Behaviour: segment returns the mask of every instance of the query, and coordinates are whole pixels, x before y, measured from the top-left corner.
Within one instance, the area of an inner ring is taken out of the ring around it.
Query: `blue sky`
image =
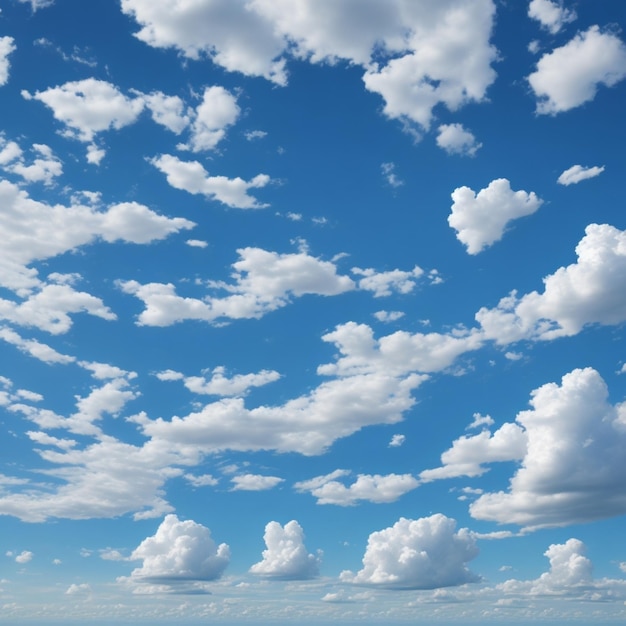
[[[626,7],[612,1],[394,0],[4,0],[0,14],[0,88],[4,101],[0,138],[0,525],[0,606],[6,623],[316,623],[607,623],[625,620],[626,552],[621,541],[626,510],[626,236],[623,204]]]

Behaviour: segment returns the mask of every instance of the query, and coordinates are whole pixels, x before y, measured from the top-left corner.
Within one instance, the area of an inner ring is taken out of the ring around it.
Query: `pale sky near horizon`
[[[457,623],[619,623],[626,619],[626,547],[622,539],[626,509],[626,222],[624,208],[626,69],[626,4],[596,0],[0,0],[0,539],[0,621],[10,623],[350,624]]]

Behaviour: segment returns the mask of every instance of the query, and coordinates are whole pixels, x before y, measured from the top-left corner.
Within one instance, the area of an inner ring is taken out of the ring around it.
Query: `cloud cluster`
[[[541,206],[542,202],[534,192],[513,191],[508,180],[503,178],[494,180],[485,188],[476,193],[470,188],[465,186],[455,189],[452,195],[453,202],[448,220],[449,226],[456,231],[457,239],[465,245],[469,254],[475,255],[502,238],[506,228],[511,221],[532,214]]]
[[[44,144],[33,144],[32,151],[35,155],[32,162],[28,163],[24,157],[23,151],[15,141],[7,141],[0,133],[0,168],[7,172],[18,176],[28,183],[41,182],[45,185],[51,185],[56,177],[60,176],[63,172],[62,162],[54,154],[50,147]]]
[[[467,563],[477,556],[478,552],[474,538],[467,529],[456,530],[456,524],[454,520],[440,514],[435,515],[415,520],[400,518],[393,526],[373,533],[369,536],[368,543],[363,559],[363,568],[355,574],[350,571],[343,571],[340,576],[342,582],[399,589],[431,589],[467,584],[481,579],[467,568]]]
[[[626,46],[614,33],[602,32],[598,26],[592,26],[586,31],[579,33],[565,45],[543,55],[538,62],[536,71],[527,76],[529,83],[538,100],[537,113],[554,115],[577,107],[593,99],[600,85],[613,86],[626,77]]]
[[[263,559],[250,568],[250,573],[269,578],[288,580],[304,580],[316,577],[319,573],[319,568],[321,560],[320,555],[310,554],[304,544],[304,531],[297,521],[293,520],[283,525],[273,520],[265,526],[264,540],[267,548],[262,553]]]
[[[162,0],[122,0],[123,13],[135,18],[141,28],[135,35],[151,47],[174,48],[190,59],[206,57],[227,70],[250,76],[261,76],[279,85],[287,84],[286,62],[289,55],[315,63],[343,60],[363,67],[365,88],[382,96],[385,102],[384,111],[387,116],[416,123],[424,128],[429,127],[435,106],[441,103],[453,110],[470,101],[481,101],[496,75],[490,65],[496,58],[496,49],[489,43],[495,9],[492,0],[445,0],[435,3],[408,3],[403,0],[391,0],[384,5],[368,0],[355,12],[351,1],[281,0],[213,0],[209,2],[178,4],[173,8]]]

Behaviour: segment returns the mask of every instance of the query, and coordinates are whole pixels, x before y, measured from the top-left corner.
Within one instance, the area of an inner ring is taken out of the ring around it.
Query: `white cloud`
[[[208,247],[208,243],[207,242],[203,240],[190,239],[185,242],[188,246],[193,247],[200,248],[204,248]]]
[[[65,135],[86,142],[92,142],[97,133],[111,129],[119,129],[133,123],[142,111],[145,103],[142,97],[131,99],[126,96],[115,86],[105,81],[92,78],[70,82],[33,94],[23,90],[22,94],[27,100],[34,99],[41,101],[51,109],[55,118],[66,126]]]
[[[270,578],[290,580],[304,580],[316,577],[319,572],[320,556],[309,554],[305,545],[303,529],[295,519],[282,526],[276,521],[269,522],[265,527],[264,540],[267,547],[262,554],[263,560],[251,566],[250,573]]]
[[[382,310],[376,312],[373,314],[376,319],[381,322],[392,322],[402,318],[405,314],[399,311],[390,311]]]
[[[268,133],[266,131],[258,130],[253,130],[245,133],[245,138],[249,141],[253,141],[258,139],[262,139],[266,137]]]
[[[33,12],[39,9],[47,7],[53,5],[55,0],[19,0],[20,2],[25,3],[29,3]]]
[[[515,424],[506,423],[493,433],[486,429],[474,436],[463,436],[453,442],[452,447],[441,455],[442,467],[422,471],[419,476],[421,482],[429,482],[434,480],[465,476],[473,477],[481,475],[488,470],[482,464],[500,461],[518,461],[524,458],[527,448],[527,436],[523,429]]]
[[[208,282],[211,288],[226,291],[229,295],[223,296],[209,296],[202,299],[186,298],[177,295],[173,285],[156,283],[142,285],[134,281],[120,282],[120,287],[127,293],[133,294],[142,300],[146,307],[137,320],[140,325],[166,326],[185,319],[197,319],[211,322],[220,318],[233,319],[244,319],[257,318],[287,305],[292,298],[310,294],[329,296],[337,295],[354,288],[354,282],[347,276],[338,275],[336,266],[331,262],[321,260],[303,251],[298,253],[282,254],[251,247],[238,250],[239,260],[232,264],[234,283]]]
[[[122,0],[122,9],[142,26],[136,36],[150,46],[165,48],[174,47],[193,60],[206,56],[228,71],[237,71],[250,76],[262,76],[280,85],[286,84],[285,57],[290,55],[316,63],[341,59],[365,68],[364,81],[367,89],[382,95],[385,101],[384,111],[389,117],[410,120],[427,129],[430,122],[433,108],[441,102],[453,110],[469,101],[481,101],[496,75],[490,65],[496,58],[496,49],[489,44],[495,7],[492,0],[441,0],[436,3],[407,3],[400,0],[390,0],[383,5],[377,2],[360,3],[358,13],[348,1],[321,4],[314,0],[213,0],[209,2],[171,5],[162,0]]]
[[[55,177],[60,176],[63,171],[61,162],[46,144],[33,144],[32,152],[36,155],[30,164],[24,159],[23,152],[17,143],[11,141],[7,142],[4,136],[0,133],[0,167],[6,171],[20,176],[27,182],[42,182],[46,185],[51,185]]]
[[[142,97],[151,114],[153,120],[176,134],[180,134],[190,123],[190,115],[186,110],[186,106],[182,99],[177,96],[169,96],[159,91],[155,91],[148,94],[142,94]]]
[[[484,416],[479,413],[474,413],[472,423],[465,429],[470,429],[477,428],[481,426],[486,426],[488,427],[494,424],[494,420],[488,415],[484,415]]]
[[[596,602],[609,601],[624,598],[626,594],[626,581],[622,579],[594,579],[592,575],[593,564],[590,559],[585,556],[587,546],[581,541],[571,537],[564,544],[551,544],[544,554],[550,560],[550,568],[536,579],[524,581],[512,579],[497,585],[497,591],[510,597],[519,596],[526,599],[530,596],[535,598],[543,596],[551,598],[557,597]]]
[[[531,0],[528,10],[528,16],[540,22],[541,26],[553,34],[559,32],[564,25],[573,21],[578,17],[574,9],[566,9],[563,5],[563,0]]]
[[[236,97],[221,86],[213,86],[205,89],[201,104],[196,108],[195,117],[191,129],[192,133],[190,145],[186,146],[194,152],[213,149],[225,136],[227,127],[235,123],[239,115],[240,110],[236,102]]]
[[[405,271],[397,269],[384,272],[378,272],[372,268],[362,269],[357,267],[351,268],[352,274],[364,277],[358,280],[358,288],[364,290],[372,292],[374,297],[381,297],[390,296],[394,292],[405,294],[412,292],[416,285],[416,280],[424,275],[424,271],[416,265],[412,271]]]
[[[257,373],[237,375],[231,378],[225,376],[226,370],[223,366],[219,366],[210,371],[211,375],[209,379],[203,376],[195,376],[185,377],[181,374],[169,371],[157,374],[160,380],[177,380],[182,379],[186,387],[194,393],[229,397],[245,395],[251,388],[263,386],[279,379],[281,374],[272,370],[262,370]]]
[[[404,181],[399,178],[395,172],[395,164],[390,162],[382,163],[381,168],[382,173],[388,185],[394,188],[397,188],[404,185]]]
[[[537,64],[537,70],[528,76],[528,81],[538,100],[537,109],[538,114],[556,114],[579,106],[594,99],[598,85],[613,86],[626,77],[626,45],[614,34],[607,32],[601,32],[598,26],[593,26],[586,31],[578,34],[569,42],[563,46],[543,55]]]
[[[392,375],[404,375],[408,372],[431,372],[440,371],[450,366],[458,356],[481,347],[482,341],[481,333],[462,331],[449,334],[431,333],[425,334],[400,331],[375,339],[372,329],[368,325],[349,322],[338,326],[331,332],[321,337],[324,341],[335,344],[341,356],[335,363],[318,366],[318,374],[343,376],[370,373],[384,373]]]
[[[530,528],[567,525],[623,514],[626,510],[626,491],[621,478],[626,471],[626,428],[624,424],[624,405],[611,406],[607,401],[608,393],[605,383],[596,370],[588,368],[574,370],[563,377],[560,385],[552,382],[532,391],[530,403],[532,408],[518,413],[516,421],[525,431],[527,447],[519,468],[511,480],[508,492],[483,493],[470,507],[471,516],[479,519],[518,524]]]
[[[243,474],[241,475],[235,476],[230,480],[234,485],[232,489],[234,491],[263,491],[271,489],[284,481],[284,479],[279,477],[274,476],[250,474]]]
[[[579,165],[575,165],[562,172],[557,181],[557,183],[567,186],[573,184],[575,184],[584,180],[595,177],[602,173],[606,167],[600,166],[587,167]]]
[[[524,339],[549,340],[560,337],[576,335],[585,326],[591,324],[618,324],[626,320],[626,231],[621,231],[609,225],[590,224],[586,229],[584,236],[576,247],[577,262],[560,269],[543,279],[544,293],[534,291],[519,297],[515,292],[500,301],[495,309],[481,308],[476,315],[486,338],[495,339],[498,344],[506,344]]]
[[[171,420],[157,419],[152,421],[145,416],[138,416],[134,419],[140,426],[144,434],[160,445],[172,448],[181,446],[185,449],[210,453],[228,449],[241,451],[264,450],[276,450],[280,452],[298,452],[305,455],[316,455],[324,452],[335,440],[349,435],[368,425],[384,423],[391,424],[400,421],[404,412],[415,403],[410,393],[426,378],[415,374],[400,378],[380,373],[373,373],[324,382],[310,392],[279,405],[247,408],[242,398],[230,398],[208,404],[200,410],[183,417],[174,416]]]
[[[406,493],[416,488],[420,484],[412,475],[408,474],[399,475],[395,474],[381,475],[375,475],[359,474],[355,482],[347,487],[342,483],[328,477],[332,475],[322,476],[295,484],[294,487],[299,491],[309,491],[317,500],[317,504],[332,504],[340,506],[351,506],[357,504],[360,500],[375,503],[386,503],[393,502]]]
[[[458,123],[440,125],[438,129],[437,145],[449,154],[453,154],[470,156],[474,156],[478,150],[482,147],[481,143],[477,142],[473,134]]]
[[[216,545],[208,528],[191,520],[180,521],[174,513],[166,516],[154,535],[144,539],[131,555],[131,560],[143,560],[142,566],[131,573],[131,579],[136,582],[142,582],[172,585],[182,582],[214,580],[220,578],[230,560],[230,550],[227,544]]]
[[[405,442],[406,438],[406,436],[402,434],[394,434],[391,439],[389,443],[389,447],[398,447],[402,446]]]
[[[10,66],[9,56],[16,48],[13,37],[8,36],[0,37],[0,86],[4,85],[8,82]]]
[[[506,228],[512,220],[534,213],[543,203],[534,192],[513,191],[508,180],[503,178],[494,180],[477,194],[469,187],[456,188],[452,194],[453,204],[447,222],[456,232],[457,239],[465,245],[469,254],[477,254],[503,237]]]
[[[22,551],[19,555],[15,556],[15,562],[19,564],[25,564],[31,561],[34,555],[31,551],[28,551],[24,550],[26,551]]]
[[[72,583],[65,592],[66,595],[73,595],[71,596],[80,595],[85,595],[91,593],[91,586],[87,583]]]
[[[219,479],[216,478],[209,474],[206,474],[197,476],[190,474],[186,474],[183,476],[193,487],[215,486],[219,483]]]
[[[75,357],[60,353],[48,345],[33,339],[25,339],[13,330],[6,327],[0,327],[0,339],[16,347],[22,352],[31,356],[43,362],[50,364],[54,363],[65,364],[70,363],[75,361]]]
[[[229,71],[235,71],[254,76],[262,76],[280,85],[285,84],[284,61],[278,59],[283,50],[284,42],[274,34],[274,26],[240,0],[213,0],[206,2],[180,3],[173,5],[166,0],[122,0],[121,6],[124,13],[133,17],[142,27],[135,36],[150,46],[161,48],[176,48],[189,58],[196,59],[206,56]]]
[[[259,202],[253,197],[247,194],[250,189],[264,188],[272,181],[267,174],[258,174],[250,180],[246,181],[239,177],[232,179],[222,176],[210,176],[199,161],[183,161],[172,155],[164,154],[149,161],[166,176],[167,182],[174,188],[186,191],[192,194],[200,194],[233,208],[249,209],[262,208],[268,205]]]
[[[466,564],[478,555],[478,550],[472,535],[466,528],[455,532],[456,525],[455,521],[440,514],[414,520],[401,518],[391,527],[370,534],[365,554],[363,558],[363,568],[355,574],[349,571],[342,572],[340,577],[342,581],[350,583],[402,589],[432,589],[460,585],[481,580],[468,569]]]

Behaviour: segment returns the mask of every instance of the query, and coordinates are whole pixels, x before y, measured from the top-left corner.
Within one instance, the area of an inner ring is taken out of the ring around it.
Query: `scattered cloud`
[[[579,165],[575,165],[561,173],[557,181],[559,184],[567,186],[573,184],[575,184],[584,180],[598,176],[605,170],[604,166],[599,166],[587,167]]]
[[[383,297],[390,296],[394,292],[405,294],[412,292],[416,285],[416,281],[424,275],[424,271],[416,265],[412,271],[405,271],[397,269],[384,272],[378,272],[372,268],[363,269],[356,267],[352,268],[351,272],[357,276],[363,276],[358,281],[358,288],[364,290],[372,292],[374,297]]]
[[[476,255],[502,238],[509,223],[514,220],[534,213],[543,203],[534,192],[512,191],[509,180],[502,178],[494,180],[477,194],[467,186],[456,188],[452,194],[453,202],[448,220],[449,226],[456,231],[457,239],[466,246],[468,254]]]
[[[344,474],[342,470],[338,470],[332,474],[325,476],[320,476],[310,480],[296,483],[293,488],[301,492],[309,491],[317,500],[317,504],[332,504],[340,506],[352,506],[361,501],[376,503],[385,503],[394,502],[406,493],[416,488],[420,484],[412,475],[408,474],[399,475],[395,474],[383,475],[375,475],[359,474],[355,482],[348,487],[331,477],[338,477]]]
[[[586,31],[579,33],[565,45],[543,55],[538,62],[536,71],[527,77],[533,91],[538,100],[536,113],[554,115],[577,107],[594,99],[600,84],[611,88],[626,77],[626,46],[614,33],[602,32],[598,26],[593,26]]]
[[[274,476],[251,474],[243,474],[241,475],[235,476],[230,480],[234,485],[232,489],[234,491],[265,491],[273,488],[284,481],[284,479],[279,477]]]
[[[283,525],[273,520],[265,526],[264,540],[267,547],[263,552],[263,559],[250,568],[250,573],[269,578],[288,580],[304,580],[314,578],[319,574],[319,567],[322,557],[308,553],[307,549],[304,544],[304,531],[297,521],[293,520]]]
[[[370,534],[363,561],[363,568],[355,574],[350,571],[343,571],[340,576],[341,581],[348,583],[399,589],[433,589],[461,585],[472,582],[477,582],[481,579],[467,568],[467,563],[478,555],[475,540],[467,529],[462,529],[456,532],[456,521],[440,514],[431,516],[414,520],[400,518],[393,526]]]
[[[405,442],[406,440],[406,436],[402,434],[394,434],[391,439],[389,443],[389,447],[398,447],[402,446]]]
[[[437,145],[449,154],[454,154],[466,156],[475,156],[476,152],[482,147],[481,143],[477,142],[473,134],[458,123],[440,125],[438,129]]]
[[[388,185],[394,188],[397,188],[404,185],[404,181],[399,178],[395,172],[395,164],[391,162],[382,163],[381,168],[382,173]]]
[[[265,187],[272,181],[267,174],[258,174],[248,182],[239,177],[232,179],[222,176],[211,176],[199,161],[182,161],[178,157],[167,154],[163,154],[150,160],[150,163],[166,175],[167,182],[174,188],[186,191],[192,194],[200,194],[205,196],[210,200],[215,200],[231,208],[250,209],[256,209],[268,206],[248,194],[249,189],[256,189]]]
[[[26,551],[23,551],[19,554],[15,556],[15,562],[19,564],[25,564],[31,561],[34,555],[31,551],[24,550]]]
[[[405,313],[398,311],[390,311],[382,310],[374,313],[374,316],[378,321],[387,323],[396,321],[404,317]]]
[[[562,29],[564,25],[573,21],[577,18],[576,10],[570,9],[566,9],[563,5],[563,0],[531,0],[529,5],[528,12],[529,17],[540,22],[541,26],[547,30],[552,34],[556,34]]]

